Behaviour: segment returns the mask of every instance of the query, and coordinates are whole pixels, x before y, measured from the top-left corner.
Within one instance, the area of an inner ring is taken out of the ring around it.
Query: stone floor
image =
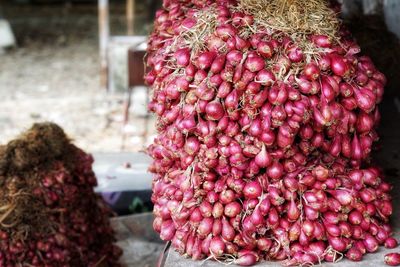
[[[116,232],[116,236],[118,240],[117,245],[123,249],[123,255],[120,261],[124,267],[155,267],[159,257],[165,245],[161,242],[152,230],[152,216],[149,212],[141,215],[126,216],[113,219],[112,224]]]

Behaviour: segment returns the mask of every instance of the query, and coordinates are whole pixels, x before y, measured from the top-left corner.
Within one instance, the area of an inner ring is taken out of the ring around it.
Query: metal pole
[[[127,0],[126,10],[127,26],[127,35],[133,35],[134,33],[134,22],[135,4],[135,0]]]
[[[109,33],[110,35],[109,26],[109,7],[108,0],[98,0],[98,13],[99,13],[98,17],[99,21],[98,20],[99,26],[99,39],[100,61],[100,85],[102,89],[109,90],[108,67],[108,48],[107,50],[109,39]]]

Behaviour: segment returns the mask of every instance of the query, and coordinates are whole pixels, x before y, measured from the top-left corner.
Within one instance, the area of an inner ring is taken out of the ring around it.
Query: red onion
[[[271,205],[271,204],[268,198],[264,198],[260,203],[260,210],[263,216],[266,216],[268,213],[270,209]]]
[[[328,241],[332,248],[340,252],[344,252],[347,248],[346,242],[345,242],[343,238],[337,237],[335,237],[328,235]]]
[[[241,211],[241,205],[237,202],[231,202],[227,204],[224,209],[224,214],[227,216],[232,218],[237,216]]]
[[[226,56],[226,58],[227,62],[233,66],[237,66],[242,61],[243,55],[240,51],[236,50],[231,50]]]
[[[280,178],[283,174],[283,165],[276,161],[274,161],[271,166],[267,169],[267,174],[271,179],[276,180]]]
[[[389,265],[390,266],[399,266],[400,264],[400,254],[398,253],[389,253],[384,256],[384,260],[385,264]]]
[[[271,58],[273,54],[273,47],[267,42],[262,41],[258,43],[257,48],[257,52],[262,56],[265,58]]]
[[[272,228],[276,227],[277,223],[278,225],[279,220],[279,216],[277,210],[275,208],[271,208],[269,213],[268,216],[267,221],[268,225]]]
[[[209,103],[208,103],[206,107],[206,113],[208,118],[212,120],[217,120],[221,119],[224,115],[224,111],[223,107],[220,102],[216,101],[214,101]]]
[[[174,224],[172,220],[167,220],[161,224],[160,238],[165,241],[171,241],[175,234],[175,229],[176,231]]]
[[[354,247],[358,249],[362,254],[365,254],[367,252],[364,244],[363,241],[356,241],[353,246]]]
[[[335,198],[343,205],[348,205],[352,203],[354,199],[353,198],[352,194],[348,190],[344,190],[338,189],[336,190],[327,190],[327,192],[328,192]]]
[[[347,216],[343,216],[342,214],[328,211],[324,213],[324,218],[327,223],[336,224],[338,224],[341,220],[346,218],[347,220]]]
[[[250,216],[250,220],[256,227],[260,226],[264,223],[264,219],[259,208],[256,208]]]
[[[381,228],[380,227],[376,235],[375,236],[375,237],[381,246],[389,237],[388,233],[383,229]]]
[[[343,221],[338,224],[340,225],[338,225],[341,231],[341,235],[347,238],[350,238],[352,235],[352,228],[349,223]]]
[[[256,156],[254,160],[255,160],[255,162],[259,167],[264,168],[270,165],[271,161],[271,158],[267,152],[265,146],[263,145],[261,150]]]
[[[246,198],[250,199],[259,197],[262,193],[262,189],[261,186],[258,181],[251,181],[253,182],[248,182],[245,186],[243,190],[243,193]]]
[[[320,70],[319,69],[315,63],[310,63],[305,66],[303,72],[304,70],[304,75],[310,80],[314,80],[318,79],[320,74]]]
[[[300,215],[300,211],[292,197],[292,200],[290,202],[287,213],[288,219],[292,221],[296,221],[299,217]]]
[[[259,250],[267,252],[271,248],[272,244],[272,240],[268,238],[262,237],[257,239],[257,247]]]
[[[244,67],[252,72],[257,72],[263,69],[264,69],[265,65],[265,60],[260,57],[249,57],[245,62]]]
[[[311,220],[315,220],[318,219],[319,215],[319,212],[316,210],[308,206],[305,206],[304,209],[305,214],[307,219]]]
[[[392,237],[390,237],[386,239],[384,245],[387,248],[392,249],[397,247],[398,245],[398,243],[396,239]]]
[[[213,237],[210,242],[210,246],[209,249],[212,254],[216,257],[219,257],[223,255],[225,251],[226,247],[224,242],[223,241],[220,237]]]
[[[200,54],[197,59],[197,64],[199,68],[200,69],[204,70],[210,68],[216,56],[216,53],[214,52],[204,52]]]
[[[318,180],[322,181],[326,181],[329,175],[329,170],[325,168],[322,166],[316,166],[312,171],[313,176]]]
[[[291,62],[297,63],[302,61],[303,59],[303,51],[299,48],[294,46],[290,48],[289,47],[288,54],[288,58],[289,58]]]
[[[186,141],[185,146],[185,150],[189,155],[193,155],[198,152],[198,151],[200,148],[200,144],[198,139],[194,137],[189,137]]]
[[[241,255],[240,255],[237,259],[233,261],[233,264],[236,264],[240,266],[250,266],[254,265],[257,261],[258,260],[256,256],[252,253],[245,253]]]
[[[365,239],[364,238],[363,242],[365,246],[367,251],[371,253],[371,252],[375,252],[378,248],[379,246],[378,242],[371,234],[367,233],[364,235]]]
[[[370,112],[375,106],[375,102],[376,98],[374,94],[370,90],[361,88],[361,89],[352,88],[354,89],[355,99],[359,108],[366,112]]]
[[[327,48],[331,47],[332,44],[330,39],[329,38],[329,37],[322,35],[315,35],[311,37],[313,42],[318,46],[320,47]]]
[[[349,71],[349,70],[348,66],[342,57],[338,55],[332,55],[331,58],[331,68],[334,74],[340,76],[347,76]]]
[[[213,231],[213,225],[214,221],[213,218],[204,218],[200,223],[197,229],[198,236],[201,238],[205,238],[207,236]]]
[[[337,237],[341,235],[341,230],[337,225],[331,224],[325,224],[325,228],[328,234],[332,236]]]
[[[362,222],[363,218],[363,215],[357,210],[353,210],[349,215],[349,222],[353,224],[354,225],[358,225]]]
[[[188,48],[181,48],[183,49],[179,49],[175,52],[174,56],[176,60],[178,66],[185,67],[190,63],[190,52]]]
[[[216,28],[216,34],[220,37],[225,41],[229,38],[236,35],[236,31],[234,27],[231,25],[223,25]]]
[[[313,235],[314,231],[314,225],[312,221],[307,220],[303,222],[302,226],[302,230],[306,236],[311,237]]]
[[[220,73],[224,68],[226,57],[221,55],[220,55],[215,58],[210,67],[210,71],[213,73]]]
[[[222,231],[221,235],[224,240],[229,241],[233,241],[233,240],[235,236],[235,231],[234,229],[228,221],[224,218],[222,220]]]
[[[352,261],[361,261],[363,256],[362,252],[358,249],[355,247],[353,247],[349,249],[345,255],[346,255],[346,258],[350,259]]]
[[[201,214],[201,216],[206,217],[211,217],[212,215],[212,211],[213,207],[209,202],[205,201],[201,203],[199,207],[199,210]]]

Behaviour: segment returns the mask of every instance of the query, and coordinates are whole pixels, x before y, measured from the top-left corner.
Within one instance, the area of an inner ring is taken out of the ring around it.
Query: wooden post
[[[127,28],[127,35],[133,35],[134,33],[134,23],[135,5],[135,0],[127,0],[126,5],[126,10]]]
[[[100,63],[100,85],[102,89],[109,90],[108,64],[108,51],[109,33],[110,35],[109,26],[109,7],[108,0],[98,0],[98,7],[99,39]]]

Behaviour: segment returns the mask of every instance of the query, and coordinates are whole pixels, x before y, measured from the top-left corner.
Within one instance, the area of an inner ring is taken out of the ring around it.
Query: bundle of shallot
[[[154,31],[150,37],[147,60],[149,71],[144,79],[152,86],[152,99],[148,108],[156,114],[158,134],[148,152],[154,160],[149,169],[153,174],[154,229],[180,253],[195,259],[207,258],[242,265],[251,265],[261,260],[284,260],[286,265],[314,264],[323,261],[335,262],[344,257],[354,261],[362,260],[363,254],[376,251],[381,244],[391,248],[397,246],[388,221],[392,211],[390,192],[391,186],[383,180],[381,169],[370,164],[370,152],[378,136],[375,130],[381,117],[376,105],[382,100],[385,77],[374,66],[368,57],[359,55],[360,48],[340,23],[335,12],[337,7],[320,0],[304,1],[213,0],[164,0],[163,8],[157,12]]]
[[[121,249],[114,245],[115,240],[109,220],[111,212],[100,197],[96,195],[93,189],[97,182],[92,169],[93,158],[72,144],[60,127],[51,123],[40,123],[35,125],[16,139],[10,142],[5,146],[0,146],[0,266],[8,267],[19,266],[63,267],[88,266],[119,266],[118,259],[121,254]]]

